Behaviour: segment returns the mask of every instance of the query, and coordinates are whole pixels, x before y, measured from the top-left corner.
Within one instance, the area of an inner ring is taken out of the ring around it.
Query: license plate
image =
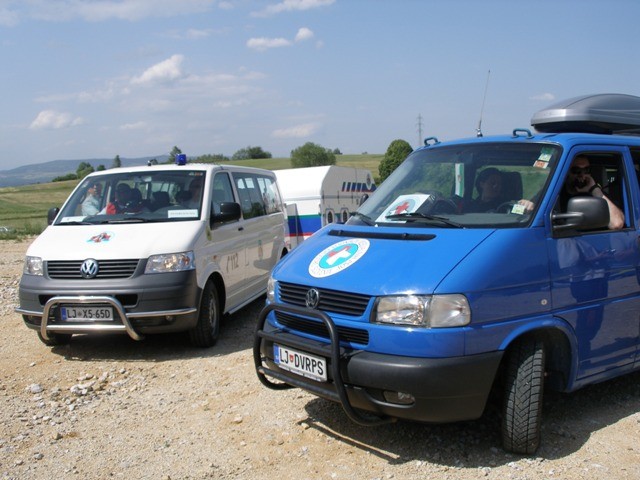
[[[65,307],[61,307],[61,317],[63,321],[73,322],[90,321],[113,321],[113,309],[110,307],[95,307],[73,306],[67,306]]]
[[[326,365],[326,359],[315,356],[275,344],[274,345],[274,361],[280,368],[305,377],[318,381],[327,382]]]

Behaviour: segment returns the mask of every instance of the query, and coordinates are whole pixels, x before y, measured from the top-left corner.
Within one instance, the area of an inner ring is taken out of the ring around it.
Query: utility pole
[[[422,118],[421,114],[419,114],[417,119],[418,137],[418,147],[422,145],[423,141],[422,124]]]

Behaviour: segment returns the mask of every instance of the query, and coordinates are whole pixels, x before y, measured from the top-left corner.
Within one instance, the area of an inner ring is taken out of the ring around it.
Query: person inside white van
[[[584,196],[588,195],[596,197],[602,198],[607,202],[610,218],[608,228],[612,230],[617,230],[623,228],[624,224],[624,215],[620,207],[605,194],[602,188],[593,178],[591,174],[589,158],[580,154],[573,159],[570,169],[559,197],[560,205],[562,211],[566,211],[567,204],[570,198],[578,196]],[[535,204],[530,200],[522,199],[518,203],[524,206],[527,211],[532,211]]]
[[[81,207],[82,215],[87,216],[96,215],[100,211],[100,207],[102,199],[102,185],[99,183],[92,183],[87,189],[86,196],[82,203]]]

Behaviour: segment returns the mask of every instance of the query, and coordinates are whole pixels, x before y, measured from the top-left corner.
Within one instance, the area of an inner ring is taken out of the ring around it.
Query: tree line
[[[308,142],[303,145],[291,151],[290,158],[292,168],[300,168],[316,166],[336,165],[336,156],[342,154],[338,148],[332,149],[326,148],[312,142]],[[379,166],[379,181],[381,182],[389,176],[412,151],[410,144],[404,140],[398,139],[391,142]],[[237,150],[230,158],[220,154],[206,154],[188,160],[199,163],[222,163],[232,161],[254,159],[265,159],[272,158],[272,154],[258,146],[250,146]],[[103,164],[95,168],[88,162],[81,162],[75,172],[54,178],[53,182],[81,179],[92,172],[107,170]],[[175,145],[170,152],[168,158],[164,163],[170,164],[175,163],[177,157],[184,152]],[[120,156],[116,154],[110,168],[118,168],[122,166]],[[150,159],[149,164],[158,164],[157,159]]]

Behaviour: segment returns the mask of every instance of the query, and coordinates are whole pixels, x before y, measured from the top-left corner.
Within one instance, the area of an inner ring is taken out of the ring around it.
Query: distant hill
[[[113,158],[108,159],[63,160],[55,160],[43,163],[27,165],[8,170],[0,171],[0,187],[8,187],[50,182],[54,178],[75,172],[82,161],[90,164],[95,168],[102,165],[109,169],[113,163]],[[146,165],[149,160],[155,158],[160,163],[167,161],[169,155],[154,156],[135,158],[121,158],[122,166],[127,166]]]

